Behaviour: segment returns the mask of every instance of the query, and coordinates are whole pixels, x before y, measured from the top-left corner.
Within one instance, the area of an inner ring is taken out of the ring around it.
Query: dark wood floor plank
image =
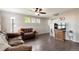
[[[63,41],[57,40],[52,37],[49,36],[49,34],[45,34],[47,35],[38,36],[38,38],[26,41],[25,43],[28,45],[32,45],[32,51],[79,51],[79,43],[77,43],[70,41],[66,40],[65,42]]]

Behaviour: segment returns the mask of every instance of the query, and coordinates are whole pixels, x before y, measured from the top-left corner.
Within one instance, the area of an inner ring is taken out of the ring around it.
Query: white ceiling
[[[59,13],[60,14],[67,11],[73,9],[71,8],[43,8],[43,11],[47,12],[45,13],[47,14],[42,14],[38,17],[45,17],[49,18],[53,16],[54,14]],[[34,12],[34,8],[1,8],[0,10],[11,12],[13,12],[23,14],[27,15],[36,16]]]

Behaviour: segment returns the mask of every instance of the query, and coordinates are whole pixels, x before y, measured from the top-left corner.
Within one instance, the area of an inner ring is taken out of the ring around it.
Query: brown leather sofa
[[[36,37],[36,33],[38,32],[34,31],[33,32],[33,28],[21,28],[20,32],[23,40],[26,41],[24,40],[33,39]]]
[[[11,47],[6,49],[5,51],[32,51],[32,46],[27,46],[22,39],[20,34],[18,33],[7,33],[7,40],[9,45],[13,47]]]

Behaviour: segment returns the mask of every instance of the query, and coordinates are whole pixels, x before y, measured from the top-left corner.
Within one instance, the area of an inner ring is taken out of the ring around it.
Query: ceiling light
[[[36,17],[38,15],[39,17],[40,13],[39,12],[35,12]]]

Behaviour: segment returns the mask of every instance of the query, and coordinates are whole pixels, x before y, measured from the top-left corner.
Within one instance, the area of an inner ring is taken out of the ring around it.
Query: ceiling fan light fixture
[[[38,15],[39,17],[40,13],[39,12],[35,12],[36,17]]]
[[[46,14],[46,12],[42,11],[44,9],[40,8],[36,8],[35,11],[35,15],[38,16],[41,14]]]

